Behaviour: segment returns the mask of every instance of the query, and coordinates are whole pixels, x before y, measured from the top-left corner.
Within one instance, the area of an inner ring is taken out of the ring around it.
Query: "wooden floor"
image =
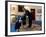
[[[31,24],[33,25],[29,28],[27,28],[27,27],[22,25],[19,30],[20,32],[27,31],[38,31],[42,30],[42,27],[41,26],[36,24]]]

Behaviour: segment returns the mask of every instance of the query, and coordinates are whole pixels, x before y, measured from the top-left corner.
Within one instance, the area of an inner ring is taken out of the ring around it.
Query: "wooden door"
[[[32,15],[32,20],[35,20],[35,9],[31,9]]]

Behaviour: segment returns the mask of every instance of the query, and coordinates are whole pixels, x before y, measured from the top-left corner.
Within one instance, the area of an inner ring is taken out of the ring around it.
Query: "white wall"
[[[11,8],[11,14],[19,15],[23,15],[25,13],[23,12],[18,12],[18,5],[14,4],[13,5],[11,4],[10,8],[11,6],[10,10]],[[15,9],[16,10],[13,10],[13,6]]]
[[[42,14],[37,13],[38,11],[36,10],[41,9],[43,8],[40,6],[34,6],[30,5],[32,6],[28,5],[24,5],[24,7],[29,7],[27,8],[30,12],[30,9],[35,9],[35,19],[36,21],[40,21],[41,20],[40,16],[36,16],[39,15],[43,14],[41,13]],[[13,4],[9,7],[11,7],[11,14],[19,15],[23,15],[25,13],[23,12],[18,12],[18,5]],[[12,7],[15,7],[15,10],[12,10]]]

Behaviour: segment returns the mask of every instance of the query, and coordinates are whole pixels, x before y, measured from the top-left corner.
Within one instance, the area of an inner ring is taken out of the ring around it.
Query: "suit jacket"
[[[27,15],[29,19],[29,23],[32,23],[32,13],[31,13],[27,10],[26,10],[24,15],[22,19],[23,21],[23,25],[26,25],[26,17]]]

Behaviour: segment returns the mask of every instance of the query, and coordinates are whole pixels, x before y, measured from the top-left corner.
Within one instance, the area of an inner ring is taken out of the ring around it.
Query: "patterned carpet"
[[[19,30],[20,32],[27,31],[38,31],[42,30],[42,27],[41,26],[36,24],[32,24],[32,27],[30,28],[25,27],[27,26],[21,26]]]

